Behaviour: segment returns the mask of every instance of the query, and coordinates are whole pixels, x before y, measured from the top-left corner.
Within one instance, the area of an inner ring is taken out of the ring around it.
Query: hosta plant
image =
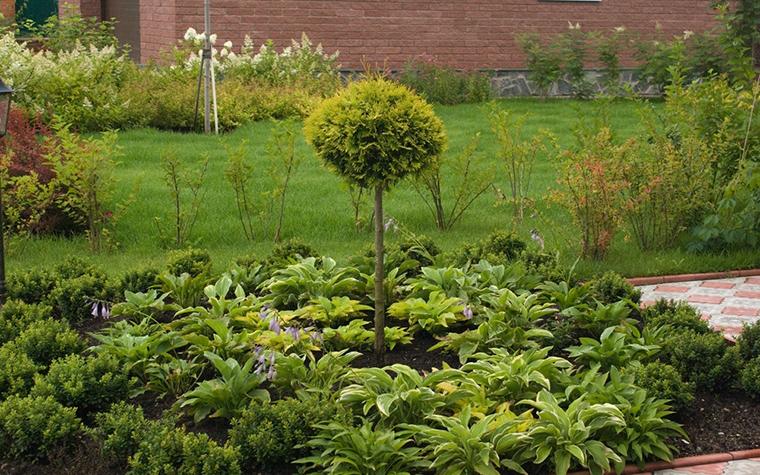
[[[514,460],[500,457],[499,452],[506,452],[528,441],[528,437],[523,433],[509,431],[518,424],[505,423],[494,414],[471,424],[472,414],[471,409],[468,405],[457,417],[434,415],[427,418],[439,428],[421,425],[410,426],[414,432],[415,438],[428,454],[428,458],[432,460],[431,468],[441,475],[461,474],[466,475],[499,475],[498,468],[503,466],[513,471],[526,475],[528,473]]]
[[[432,291],[428,299],[416,298],[409,298],[401,302],[394,303],[388,310],[388,314],[393,317],[407,320],[412,329],[420,328],[432,334],[439,334],[454,325],[468,320],[464,313],[466,306],[458,297],[448,297],[442,291]]]
[[[317,360],[313,357],[308,357],[294,354],[286,355],[276,354],[275,361],[277,372],[276,376],[271,383],[286,395],[294,395],[301,399],[308,399],[315,397],[332,398],[340,394],[337,390],[343,385],[343,381],[350,369],[349,364],[362,354],[355,351],[351,352],[345,350],[326,353]]]
[[[270,401],[270,395],[266,390],[258,387],[266,380],[266,374],[258,374],[252,371],[255,359],[249,359],[242,368],[235,359],[230,358],[225,360],[211,352],[204,352],[205,356],[214,366],[222,377],[201,382],[195,389],[184,394],[174,405],[179,408],[190,407],[190,413],[194,415],[194,420],[198,422],[208,416],[230,419],[240,414],[252,400]]]
[[[338,267],[335,261],[327,257],[319,258],[309,257],[299,262],[275,271],[272,277],[262,285],[266,295],[263,299],[273,307],[280,309],[293,309],[304,306],[311,300],[320,297],[351,296],[356,292],[361,283],[356,279],[357,273],[354,269]]]
[[[478,284],[478,274],[470,270],[468,264],[462,268],[452,267],[440,268],[422,267],[420,277],[407,279],[407,284],[405,289],[411,297],[429,299],[433,292],[437,292],[443,294],[447,297],[453,297],[458,299],[459,301],[468,302],[473,299],[477,300],[479,292]]]
[[[488,296],[485,300],[487,305],[496,312],[504,312],[506,317],[504,320],[515,326],[529,328],[541,321],[546,316],[556,312],[556,308],[552,304],[541,301],[538,294],[526,292],[518,295],[508,288]]]
[[[171,357],[165,362],[153,362],[148,365],[146,369],[147,381],[146,389],[157,393],[161,399],[166,396],[175,397],[189,391],[199,378],[204,365],[196,362],[196,358],[189,360]]]
[[[574,359],[579,364],[589,365],[593,363],[600,363],[605,370],[613,366],[620,368],[630,364],[635,365],[645,363],[659,351],[660,346],[656,344],[644,344],[630,333],[624,325],[613,326],[609,327],[602,332],[599,340],[584,337],[580,338],[580,345],[568,347],[569,357]]]
[[[399,423],[422,423],[426,417],[445,407],[452,407],[457,400],[472,396],[471,392],[463,389],[456,389],[450,392],[438,390],[438,384],[449,379],[456,379],[457,370],[443,370],[433,371],[424,378],[415,370],[405,365],[397,364],[384,368],[364,368],[355,370],[349,377],[355,383],[342,389],[339,400],[354,410],[383,427],[392,427]]]
[[[414,447],[410,431],[398,431],[375,428],[370,422],[364,421],[360,427],[349,427],[333,422],[314,426],[320,429],[319,435],[309,440],[305,445],[322,453],[297,460],[296,463],[305,464],[305,474],[362,475],[370,474],[379,475],[411,475],[429,467],[430,463],[422,458],[419,447]]]
[[[624,415],[613,404],[590,404],[581,397],[574,400],[564,409],[550,392],[544,390],[539,393],[535,400],[523,400],[518,403],[532,405],[537,411],[538,418],[527,432],[530,442],[529,447],[522,452],[521,457],[536,464],[541,464],[551,457],[556,475],[566,475],[573,461],[586,468],[594,475],[602,475],[604,470],[610,470],[610,462],[620,463],[622,459],[604,443],[598,440],[598,435],[602,429],[610,427],[625,427]]]
[[[532,348],[539,346],[539,338],[551,338],[552,334],[547,330],[539,328],[526,329],[513,325],[505,312],[494,312],[486,309],[487,319],[474,330],[466,330],[460,333],[450,333],[430,349],[442,348],[458,354],[460,362],[463,363],[475,353],[488,353],[491,348],[503,348],[511,351]]]
[[[500,403],[528,398],[533,400],[540,391],[552,390],[552,383],[559,380],[562,372],[568,370],[573,366],[564,358],[547,356],[551,348],[532,348],[523,352],[517,352],[513,354],[504,349],[496,348],[492,350],[493,354],[473,354],[474,361],[468,362],[460,369],[464,372],[468,373],[473,380],[484,387],[489,397]]]
[[[330,299],[320,296],[315,299],[311,299],[310,304],[295,311],[291,315],[281,314],[286,321],[292,318],[296,318],[300,320],[316,322],[323,326],[333,327],[354,319],[364,317],[366,311],[372,310],[372,307],[362,304],[357,300],[353,300],[348,297],[342,296],[335,296]]]

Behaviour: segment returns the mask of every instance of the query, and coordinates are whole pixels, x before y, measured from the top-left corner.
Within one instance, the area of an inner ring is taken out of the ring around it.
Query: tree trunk
[[[375,190],[375,275],[374,279],[375,291],[375,317],[374,324],[375,332],[374,351],[377,366],[385,366],[385,340],[384,336],[385,320],[384,271],[384,230],[382,201],[383,193],[383,185],[378,185]]]

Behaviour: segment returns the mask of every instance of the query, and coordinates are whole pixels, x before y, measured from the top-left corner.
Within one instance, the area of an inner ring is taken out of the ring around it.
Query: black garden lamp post
[[[7,292],[7,288],[5,270],[4,235],[3,228],[4,230],[2,203],[1,188],[0,186],[0,311],[6,302]],[[11,97],[14,91],[0,79],[0,138],[4,137],[7,131],[7,127],[11,103]]]

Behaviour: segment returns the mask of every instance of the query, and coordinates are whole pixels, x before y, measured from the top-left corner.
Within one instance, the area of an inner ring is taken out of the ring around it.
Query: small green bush
[[[304,242],[297,238],[290,238],[274,246],[269,256],[264,262],[269,266],[276,266],[285,263],[289,264],[291,259],[295,259],[298,254],[303,258],[314,257],[319,257],[318,253],[313,248],[310,244]]]
[[[27,354],[36,364],[47,367],[54,360],[68,355],[81,353],[85,347],[85,341],[64,322],[51,319],[35,321],[14,340],[17,348]]]
[[[17,459],[21,458],[33,460],[44,458],[51,449],[74,442],[74,438],[82,433],[82,426],[73,409],[64,407],[50,397],[23,397],[11,396],[0,404],[0,452],[5,459]]]
[[[74,278],[60,279],[50,295],[55,314],[62,319],[75,324],[93,316],[93,302],[108,300],[106,285],[106,279],[86,274]]]
[[[127,373],[115,358],[106,356],[85,358],[80,355],[70,355],[52,363],[46,375],[36,379],[35,384],[31,391],[32,395],[45,397],[50,396],[65,406],[77,408],[77,414],[81,417],[85,417],[96,412],[107,410],[112,403],[127,399],[131,383]]]
[[[493,89],[490,77],[487,73],[473,70],[460,70],[450,65],[442,65],[435,62],[433,58],[424,54],[417,56],[407,63],[404,69],[399,72],[398,81],[407,86],[430,102],[451,105],[463,103],[481,103],[490,100],[493,96]]]
[[[26,270],[19,270],[9,275],[7,281],[8,298],[12,300],[20,300],[28,304],[47,303],[51,292],[55,286],[56,280],[54,275],[47,271],[41,269],[33,268]]]
[[[135,293],[142,292],[147,292],[152,286],[161,284],[157,277],[161,272],[157,269],[149,267],[128,271],[121,275],[114,283],[114,289],[111,293],[120,299],[123,298],[125,290]]]
[[[441,251],[432,239],[424,235],[412,236],[406,238],[397,244],[399,250],[401,254],[401,261],[408,259],[413,259],[418,261],[421,267],[430,266],[434,264],[431,259],[440,254]],[[389,246],[389,254],[395,246]]]
[[[220,447],[205,434],[186,433],[184,427],[176,429],[165,424],[152,423],[150,429],[141,435],[139,450],[129,459],[130,475],[237,475],[241,473],[238,461],[238,453],[236,449],[230,446]]]
[[[634,303],[639,303],[641,299],[641,291],[637,289],[624,278],[612,270],[604,274],[593,279],[593,283],[595,298],[604,304],[611,304],[626,298]]]
[[[13,340],[23,331],[33,323],[42,320],[50,318],[52,314],[52,307],[42,304],[27,304],[22,300],[10,299],[3,306],[0,315],[0,345]]]
[[[748,362],[756,358],[760,357],[760,322],[755,322],[751,324],[744,324],[741,334],[737,337],[737,343],[739,347],[741,355],[744,361]]]
[[[82,258],[75,256],[68,256],[63,259],[63,261],[55,266],[53,275],[56,280],[64,280],[78,278],[86,275],[96,277],[104,281],[107,279],[107,275],[103,269],[91,264]]]
[[[16,395],[25,396],[29,391],[33,384],[35,375],[43,368],[38,365],[12,342],[10,342],[0,347],[0,399],[4,399],[11,395]]]
[[[97,414],[95,418],[96,426],[89,432],[101,443],[103,452],[113,455],[119,465],[126,466],[128,459],[136,453],[144,436],[151,429],[151,423],[145,419],[143,409],[139,406],[134,406],[121,401],[111,405],[109,411]]]
[[[695,383],[698,388],[709,391],[728,389],[738,376],[738,372],[741,367],[741,358],[737,347],[728,348],[722,334],[715,332],[700,334],[690,329],[679,333],[672,334],[665,339],[662,345],[660,361],[672,365],[682,377],[686,381]]]
[[[177,276],[186,273],[194,277],[207,273],[211,267],[211,257],[207,250],[188,248],[190,249],[170,251],[167,265],[167,269],[170,274]]]
[[[231,445],[240,447],[240,461],[243,466],[253,466],[259,468],[270,468],[293,461],[310,453],[306,448],[294,448],[300,444],[304,444],[312,437],[319,433],[314,424],[335,420],[349,425],[352,416],[340,404],[330,401],[323,401],[316,398],[303,401],[296,399],[279,400],[273,403],[264,403],[254,402],[237,418],[232,420],[232,427],[229,432]]]
[[[670,325],[670,333],[677,333],[687,331],[691,331],[701,334],[707,334],[712,332],[707,321],[701,319],[701,314],[693,307],[684,302],[678,301],[668,301],[664,299],[659,299],[654,304],[643,309],[641,315],[644,322],[647,326],[654,328],[660,327],[666,325]]]
[[[741,372],[741,383],[747,395],[757,400],[760,399],[760,357],[755,357],[747,363]]]
[[[656,398],[669,400],[669,404],[674,410],[679,411],[691,409],[694,399],[695,383],[683,382],[680,374],[673,366],[659,362],[653,362],[646,365],[635,366],[630,367],[630,371],[634,374],[636,384],[647,391],[647,394]]]
[[[473,263],[477,263],[481,260],[485,260],[494,265],[507,263],[516,260],[521,257],[527,246],[525,242],[518,238],[517,233],[500,230],[495,230],[486,237],[486,239],[474,244],[463,244],[461,248],[447,255],[447,257],[454,265],[463,265],[469,261]]]

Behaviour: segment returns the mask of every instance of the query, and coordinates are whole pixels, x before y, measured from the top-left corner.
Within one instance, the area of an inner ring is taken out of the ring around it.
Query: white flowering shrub
[[[15,91],[13,99],[15,105],[25,108],[32,117],[40,113],[47,122],[56,116],[82,130],[104,130],[110,128],[120,128],[140,124],[140,114],[129,101],[120,98],[121,87],[136,70],[136,66],[123,55],[118,55],[114,46],[108,46],[101,49],[94,46],[86,47],[77,42],[71,49],[58,52],[44,51],[33,53],[23,44],[17,44],[13,32],[7,32],[0,40],[0,70],[4,71],[4,79]]]

